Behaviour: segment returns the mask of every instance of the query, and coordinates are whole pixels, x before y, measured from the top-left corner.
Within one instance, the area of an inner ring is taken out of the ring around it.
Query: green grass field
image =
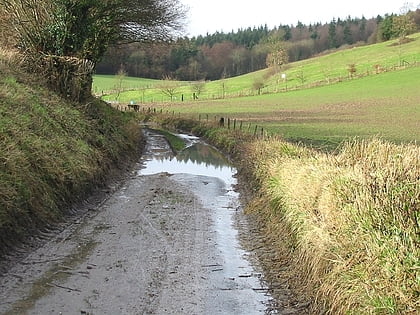
[[[290,64],[283,71],[287,76],[287,82],[279,81],[279,73],[268,77],[268,69],[233,78],[206,83],[204,91],[197,102],[191,100],[192,90],[190,82],[179,82],[173,103],[164,95],[159,87],[165,85],[162,81],[127,78],[123,78],[124,86],[140,86],[139,89],[120,93],[118,100],[122,103],[133,101],[151,107],[194,116],[210,114],[210,119],[222,117],[240,120],[249,130],[254,130],[249,124],[262,126],[267,133],[280,135],[289,141],[300,142],[321,148],[334,149],[344,140],[349,138],[379,136],[394,142],[411,142],[420,140],[420,68],[418,64],[420,60],[420,33],[410,37],[414,40],[400,46],[394,41],[342,50],[307,60]],[[94,86],[98,89],[106,90],[105,82],[109,88],[117,78],[96,76]],[[252,82],[266,76],[266,85],[261,96],[252,88]],[[353,78],[349,78],[348,65],[354,63],[358,70]],[[109,94],[103,98],[110,101],[117,99],[116,94]],[[403,60],[408,67],[398,67]],[[381,70],[377,74],[375,65],[380,65]],[[179,101],[184,93],[184,102]]]
[[[207,114],[241,120],[247,125],[251,123],[263,126],[269,133],[278,134],[290,141],[298,141],[330,149],[334,148],[344,140],[353,137],[363,137],[379,136],[394,142],[407,142],[420,140],[420,91],[419,87],[420,77],[420,68],[416,67],[396,72],[391,72],[321,87],[259,96],[236,98],[222,100],[193,102],[161,105],[164,109],[173,110],[186,114]]]
[[[237,77],[205,83],[205,88],[199,99],[207,99],[220,98],[224,95],[229,97],[258,94],[252,86],[256,80],[264,80],[265,86],[261,93],[271,93],[281,90],[310,87],[316,85],[326,84],[340,80],[345,80],[349,78],[348,66],[354,63],[356,70],[355,77],[373,74],[377,71],[389,71],[402,64],[411,65],[420,62],[420,33],[409,36],[412,41],[401,45],[395,40],[377,44],[349,48],[331,52],[318,57],[289,64],[275,73],[267,69]],[[96,93],[105,93],[108,100],[116,100],[115,89],[121,85],[125,89],[130,90],[137,89],[137,91],[128,91],[120,93],[119,101],[128,102],[132,100],[145,102],[158,101],[170,101],[169,97],[164,95],[159,87],[165,83],[159,80],[144,79],[125,77],[121,80],[118,76],[108,76],[99,75],[94,78],[93,88]],[[183,93],[186,99],[191,99],[192,93],[191,82],[177,82],[178,86],[175,93],[178,100]],[[282,73],[286,74],[287,81],[280,78]]]
[[[126,77],[121,78],[116,75],[95,75],[93,85],[92,87],[95,94],[99,95],[103,93],[111,93],[115,91],[122,84],[122,89],[127,90],[138,90],[145,89],[149,89],[153,88],[156,84],[160,82],[160,80],[146,79],[142,78]]]

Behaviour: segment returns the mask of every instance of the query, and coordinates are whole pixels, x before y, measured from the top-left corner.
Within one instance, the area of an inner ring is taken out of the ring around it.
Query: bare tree
[[[404,62],[401,57],[402,55],[402,45],[408,41],[407,35],[411,34],[412,33],[417,29],[417,25],[416,25],[412,16],[408,12],[404,15],[397,16],[393,18],[393,32],[398,36],[399,54],[399,59],[400,67]]]
[[[267,41],[267,45],[269,48],[269,52],[266,59],[266,63],[267,67],[272,67],[278,72],[283,64],[288,63],[289,57],[283,41],[284,31],[279,30],[268,37]]]
[[[279,70],[281,66],[287,63],[288,61],[288,55],[286,50],[282,48],[280,48],[277,50],[272,52],[267,55],[266,63],[268,67],[274,67],[274,68]]]
[[[53,5],[51,1],[23,0],[0,0],[0,16],[4,16],[7,17],[7,25],[1,25],[9,30],[9,33],[14,34],[15,39],[24,49],[28,49],[35,51],[42,49],[40,41],[43,33],[44,33],[51,18],[51,13],[53,10]]]
[[[300,68],[297,74],[296,75],[297,79],[299,80],[302,85],[306,82],[306,79],[303,68]]]
[[[224,77],[220,80],[221,94],[221,98],[224,99],[226,95],[227,88],[227,84],[225,78],[225,76],[222,76]]]
[[[162,93],[170,98],[171,102],[173,101],[173,97],[174,97],[179,87],[179,83],[169,76],[165,76],[163,79],[163,83],[160,85],[160,89]]]
[[[410,15],[411,14],[405,14],[407,15],[402,15],[394,17],[393,20],[393,29],[394,33],[399,37],[400,42],[404,42],[407,36],[415,31],[417,27],[413,19]]]
[[[198,98],[200,95],[205,89],[205,81],[198,81],[191,84],[191,89],[193,93],[194,97],[194,99],[198,99]]]
[[[122,65],[121,66],[116,76],[116,85],[115,87],[117,92],[117,96],[116,99],[118,100],[122,91],[123,91],[123,84],[125,77],[126,79],[127,73]]]

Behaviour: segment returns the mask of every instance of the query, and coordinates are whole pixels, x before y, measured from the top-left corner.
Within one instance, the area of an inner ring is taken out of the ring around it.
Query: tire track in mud
[[[232,241],[238,233],[232,226],[234,217],[240,213],[237,196],[233,196],[224,182],[217,178],[197,175],[160,173],[151,175],[144,175],[136,171],[131,174],[119,188],[86,214],[55,235],[42,246],[18,261],[4,274],[0,276],[0,314],[263,314],[283,314],[274,308],[267,289],[260,280],[263,275],[242,258],[248,254]],[[153,156],[172,156],[166,140],[156,135],[149,135],[149,142],[144,156],[138,167]],[[289,308],[284,314],[299,314]]]

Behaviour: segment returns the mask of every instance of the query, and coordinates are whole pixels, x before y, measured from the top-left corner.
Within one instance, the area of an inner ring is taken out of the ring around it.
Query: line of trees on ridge
[[[309,58],[329,50],[347,47],[351,45],[359,45],[372,44],[407,35],[420,30],[420,9],[412,11],[407,9],[405,13],[400,15],[390,14],[369,19],[361,18],[334,19],[329,23],[323,24],[319,23],[307,25],[299,22],[294,26],[284,25],[269,29],[266,25],[252,28],[240,29],[228,33],[220,32],[190,38],[186,37],[171,41],[154,41],[114,46],[109,49],[101,62],[97,65],[96,74],[114,74],[122,72],[130,76],[160,79],[164,77],[187,81],[212,80],[236,76],[266,68],[280,48],[287,58],[279,63],[292,62]]]

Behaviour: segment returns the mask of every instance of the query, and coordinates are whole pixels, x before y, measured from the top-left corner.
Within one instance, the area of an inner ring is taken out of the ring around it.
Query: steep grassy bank
[[[248,148],[248,166],[261,184],[261,197],[255,201],[251,211],[256,211],[266,219],[267,230],[271,237],[282,250],[290,250],[290,259],[298,265],[301,276],[313,293],[313,297],[319,304],[314,306],[316,311],[328,310],[330,314],[389,314],[414,313],[420,310],[419,298],[420,282],[419,274],[420,260],[419,218],[420,214],[420,147],[413,145],[397,145],[373,139],[345,143],[337,155],[327,155],[316,153],[275,140],[267,141],[258,141]]]
[[[312,298],[312,314],[414,314],[420,311],[419,297],[420,289],[420,241],[419,237],[420,203],[420,148],[415,145],[398,145],[376,139],[346,142],[335,154],[323,154],[276,139],[254,140],[248,135],[207,126],[200,126],[192,121],[182,120],[175,121],[169,118],[161,120],[163,124],[186,130],[191,130],[207,138],[214,144],[231,154],[241,172],[256,190],[247,210],[258,217],[268,240],[276,248],[277,258],[265,267],[275,273],[286,264],[293,263],[295,275],[291,280],[295,281],[296,288],[303,290]]]
[[[19,70],[19,56],[9,51],[1,51],[0,56],[0,255],[11,245],[23,240],[29,235],[50,224],[59,221],[71,203],[85,197],[96,187],[101,185],[111,170],[127,160],[138,149],[139,129],[132,115],[116,111],[100,101],[93,99],[88,103],[84,104],[69,103],[42,87],[39,80],[33,74],[29,75]]]

